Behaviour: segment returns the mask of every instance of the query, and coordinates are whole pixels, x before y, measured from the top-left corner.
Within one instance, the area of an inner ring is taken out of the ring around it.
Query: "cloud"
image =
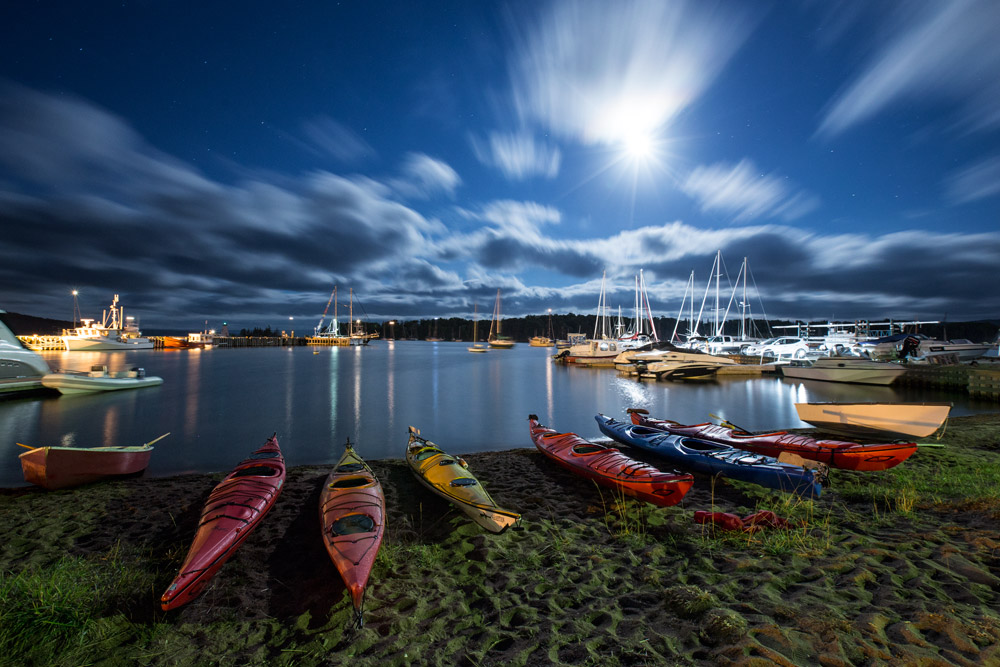
[[[345,163],[351,163],[356,162],[367,156],[375,156],[375,151],[368,143],[353,131],[331,118],[324,116],[319,116],[303,124],[303,132],[309,142],[307,146],[310,150],[327,154],[339,161]]]
[[[558,175],[561,161],[561,153],[558,148],[536,140],[533,136],[524,131],[515,133],[490,132],[488,142],[473,136],[470,140],[476,157],[482,164],[499,168],[508,179],[514,181],[522,181],[532,176],[542,176],[551,179]]]
[[[818,201],[814,196],[801,192],[791,192],[785,180],[778,177],[760,174],[752,162],[745,159],[734,165],[719,163],[708,166],[700,166],[691,171],[680,186],[681,190],[696,200],[703,212],[718,211],[733,215],[734,221],[741,222],[763,217],[774,217],[790,220],[798,219],[817,207]]]
[[[995,129],[1000,123],[1000,41],[996,37],[996,26],[1000,24],[1000,4],[992,0],[952,0],[948,2],[927,1],[899,4],[887,30],[892,35],[880,34],[875,54],[854,80],[832,101],[818,129],[818,134],[829,137],[839,134],[895,105],[952,103],[958,106],[960,123],[969,130]]]
[[[578,2],[552,3],[537,20],[515,38],[516,44],[508,64],[514,106],[520,119],[527,125],[537,123],[558,134],[590,144],[616,143],[637,134],[652,134],[668,125],[679,113],[689,107],[707,88],[744,41],[754,23],[744,14],[712,12],[702,3],[680,1],[636,0],[614,3],[586,0]]]
[[[406,157],[402,166],[403,177],[394,179],[390,183],[395,190],[404,196],[419,199],[426,199],[438,194],[444,194],[450,197],[454,196],[456,188],[461,184],[461,179],[455,170],[446,163],[421,153],[410,153]]]
[[[971,165],[960,171],[951,175],[946,181],[945,185],[948,198],[959,205],[994,196],[1000,193],[1000,156],[994,156]]]

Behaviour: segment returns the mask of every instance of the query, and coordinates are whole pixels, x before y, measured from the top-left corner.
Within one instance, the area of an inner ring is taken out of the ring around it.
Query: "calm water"
[[[752,430],[804,427],[792,404],[804,401],[952,401],[952,416],[996,410],[996,403],[972,403],[965,394],[784,380],[771,376],[704,383],[658,383],[621,379],[610,369],[569,368],[551,363],[552,348],[532,348],[523,343],[510,350],[471,355],[463,343],[443,343],[378,341],[364,348],[275,348],[43,353],[51,367],[84,370],[99,362],[116,371],[139,365],[165,381],[160,387],[88,395],[0,400],[0,488],[23,485],[16,444],[93,446],[141,444],[169,431],[171,435],[157,444],[147,475],[158,476],[227,470],[276,431],[289,465],[334,463],[348,437],[366,459],[402,458],[409,424],[454,454],[532,446],[527,430],[526,416],[535,412],[546,426],[600,438],[593,416],[598,412],[621,417],[627,407],[644,407],[654,415],[689,423],[708,421],[710,412]]]

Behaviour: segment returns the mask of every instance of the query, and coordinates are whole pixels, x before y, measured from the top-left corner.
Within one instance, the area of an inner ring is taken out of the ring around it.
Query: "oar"
[[[741,431],[746,433],[750,433],[749,430],[738,426],[731,422],[715,414],[709,413],[709,416],[714,419],[718,420],[722,423],[720,425],[731,429]]]
[[[144,447],[145,446],[149,446],[158,441],[161,440],[171,434],[168,432],[164,434],[149,442],[145,443]]]
[[[18,446],[31,450],[38,448],[36,447],[27,445],[20,443],[14,443]]]

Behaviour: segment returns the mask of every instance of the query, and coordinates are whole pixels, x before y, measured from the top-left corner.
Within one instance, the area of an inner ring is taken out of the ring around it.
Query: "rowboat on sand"
[[[676,505],[693,486],[694,479],[690,474],[674,472],[664,472],[655,467],[633,459],[616,449],[588,441],[574,433],[561,433],[539,424],[537,416],[532,414],[528,416],[530,435],[537,448],[545,455],[567,470],[614,490],[661,507]]]
[[[821,491],[821,484],[824,474],[822,470],[813,470],[795,464],[781,462],[773,457],[752,453],[723,444],[686,436],[672,434],[663,430],[619,421],[602,415],[595,416],[601,431],[618,442],[640,449],[661,457],[673,464],[695,472],[749,482],[806,497],[819,498]]]
[[[272,507],[280,494],[286,477],[286,467],[275,433],[262,446],[241,462],[213,489],[204,507],[193,542],[177,576],[160,598],[162,610],[171,610],[180,607],[198,596],[213,576],[243,543]]]
[[[817,440],[808,436],[781,431],[759,434],[754,434],[731,425],[708,424],[684,425],[668,420],[650,418],[644,409],[628,409],[633,424],[657,429],[673,434],[705,440],[772,457],[795,456],[822,463],[837,468],[861,471],[880,471],[896,466],[917,451],[916,443],[902,442],[866,444],[832,440]]]
[[[140,446],[113,446],[84,448],[57,446],[32,447],[16,443],[30,450],[19,455],[25,481],[52,490],[67,488],[105,479],[139,474],[148,467],[154,443],[170,434],[167,433],[147,443]]]
[[[416,479],[429,490],[453,504],[468,517],[490,532],[500,533],[520,521],[520,514],[501,507],[497,504],[468,468],[468,464],[462,459],[446,453],[434,443],[420,436],[418,429],[410,426],[405,458]]]
[[[932,435],[942,427],[950,414],[952,403],[796,403],[795,406],[800,419],[823,431],[861,438],[891,436],[907,438],[923,438]]]
[[[323,541],[329,555],[340,574],[350,594],[355,611],[355,624],[358,629],[363,625],[363,605],[366,588],[384,534],[385,502],[381,485],[369,466],[356,452],[348,439],[343,455],[325,480],[320,499],[320,517]]]

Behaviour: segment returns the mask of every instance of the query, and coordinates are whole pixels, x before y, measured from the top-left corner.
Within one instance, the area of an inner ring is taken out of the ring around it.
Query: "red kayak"
[[[693,478],[690,474],[663,472],[652,466],[630,458],[615,448],[592,443],[573,433],[560,433],[539,424],[535,415],[528,417],[531,436],[538,450],[568,470],[604,486],[658,506],[676,505],[693,486]]]
[[[738,428],[710,423],[683,425],[673,421],[650,418],[644,409],[628,409],[633,424],[658,429],[671,433],[727,445],[767,456],[776,457],[783,453],[789,453],[837,468],[861,471],[882,471],[897,465],[912,455],[918,449],[915,443],[860,444],[852,442],[829,440],[817,440],[807,436],[784,431],[762,434],[754,434]]]
[[[285,465],[275,434],[261,447],[240,463],[212,491],[203,510],[196,534],[179,574],[161,597],[161,606],[165,611],[182,606],[199,595],[212,577],[245,540],[272,507],[281,491],[286,475]]]
[[[371,469],[355,451],[348,440],[345,453],[326,479],[320,498],[320,517],[324,544],[350,593],[355,610],[355,624],[359,629],[363,624],[362,610],[365,590],[384,534],[385,502],[381,486]]]

